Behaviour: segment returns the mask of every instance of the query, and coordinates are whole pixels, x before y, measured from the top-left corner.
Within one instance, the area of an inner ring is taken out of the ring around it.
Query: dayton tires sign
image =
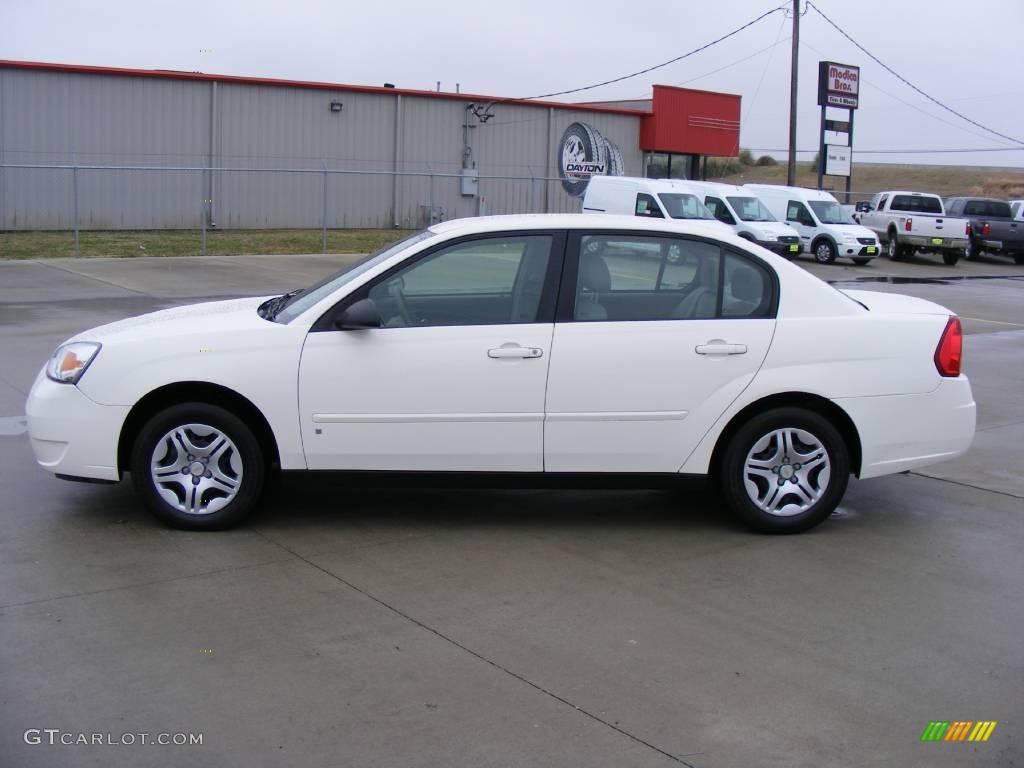
[[[558,168],[563,187],[568,194],[577,197],[583,196],[589,179],[595,175],[623,175],[623,161],[621,152],[617,146],[605,139],[597,129],[587,123],[575,122],[567,127],[559,143]]]

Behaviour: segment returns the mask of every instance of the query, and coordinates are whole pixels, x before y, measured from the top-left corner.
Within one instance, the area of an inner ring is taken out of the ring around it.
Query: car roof
[[[690,183],[701,188],[712,191],[717,191],[721,193],[736,192],[740,192],[749,195],[751,191],[740,185],[730,184],[721,182],[705,181],[694,181]]]
[[[886,194],[891,196],[900,195],[919,196],[923,196],[939,198],[940,196],[934,193],[910,191],[898,190],[879,192],[878,194]]]
[[[785,192],[794,196],[798,196],[803,197],[809,200],[835,200],[835,198],[830,192],[801,187],[778,185],[750,183],[743,186],[748,189],[759,191],[774,191]]]
[[[429,229],[436,234],[455,235],[516,230],[545,229],[583,229],[661,231],[668,233],[707,236],[724,239],[722,229],[712,220],[653,219],[626,215],[575,213],[562,214],[535,214],[501,215],[453,219],[433,225]]]

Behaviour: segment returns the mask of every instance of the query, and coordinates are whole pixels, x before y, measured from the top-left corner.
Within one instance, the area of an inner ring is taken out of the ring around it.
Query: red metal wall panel
[[[659,85],[654,85],[652,114],[642,119],[640,134],[640,148],[645,151],[722,156],[737,156],[739,151],[739,138],[741,97],[736,95]]]

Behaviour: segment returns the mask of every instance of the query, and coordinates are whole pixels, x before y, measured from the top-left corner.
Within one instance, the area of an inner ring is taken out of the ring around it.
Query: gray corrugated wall
[[[246,168],[303,168],[458,173],[462,163],[462,127],[467,102],[414,96],[95,74],[0,69],[0,158],[9,163],[216,166]],[[199,171],[79,171],[80,213],[82,229],[197,228],[205,209],[219,228],[318,227],[322,218],[322,174],[216,172],[211,180]],[[480,179],[480,199],[461,197],[458,178],[427,177],[349,176],[328,176],[328,227],[420,227],[428,204],[442,208],[445,218],[491,213],[579,211],[579,200],[566,195],[559,182]],[[641,173],[638,117],[524,105],[495,104],[492,119],[470,131],[474,162],[481,175],[557,177],[557,143],[567,125],[576,120],[588,121],[622,149],[627,174]],[[69,229],[72,225],[71,171],[6,169],[0,172],[0,229]],[[340,114],[328,110],[332,99],[344,103]],[[395,125],[400,100],[401,125]],[[213,204],[205,203],[212,187]]]

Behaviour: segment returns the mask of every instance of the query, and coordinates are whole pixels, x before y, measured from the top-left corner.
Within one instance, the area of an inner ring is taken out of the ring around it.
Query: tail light
[[[912,219],[913,218],[909,217],[905,220],[905,231],[910,232],[912,229]]]
[[[960,376],[962,356],[962,329],[959,317],[951,316],[946,325],[935,352],[934,361],[939,374],[944,377],[955,377]]]
[[[972,228],[970,222],[967,222],[965,226],[965,233],[968,237],[972,234]]]
[[[990,234],[990,226],[988,222],[984,222],[982,226],[982,236],[986,236]]]

